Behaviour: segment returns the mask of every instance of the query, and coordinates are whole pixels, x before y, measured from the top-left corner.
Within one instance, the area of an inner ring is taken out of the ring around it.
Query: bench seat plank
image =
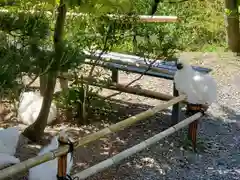
[[[100,58],[104,59],[102,62],[102,66],[106,67],[104,68],[114,69],[136,73],[143,74],[146,70],[146,68],[137,67],[137,64],[149,65],[150,63],[154,61],[154,59],[150,59],[148,60],[138,56],[132,55],[128,55],[120,53],[112,52],[108,52],[110,53],[103,53]],[[158,68],[160,69],[167,70],[171,75],[163,73],[157,72],[151,69],[145,73],[147,75],[166,79],[173,80],[173,77],[177,69],[174,61],[170,61],[156,60],[157,61],[152,64],[152,67]],[[194,70],[195,70],[202,73],[208,73],[212,71],[212,69],[196,66],[192,66]],[[101,52],[97,51],[94,55],[95,57],[99,56]],[[119,62],[128,63],[132,65],[123,65]]]
[[[173,75],[166,74],[162,73],[156,72],[152,70],[151,69],[146,72],[144,71],[146,71],[146,69],[133,66],[122,65],[115,63],[109,63],[111,62],[102,64],[103,67],[111,69],[115,69],[127,72],[142,74],[145,72],[145,76],[146,75],[153,76],[153,77],[162,78],[170,80],[173,80]]]

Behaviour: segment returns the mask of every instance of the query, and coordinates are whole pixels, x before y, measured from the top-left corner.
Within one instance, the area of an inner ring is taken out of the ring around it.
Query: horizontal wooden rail
[[[121,152],[116,155],[101,162],[93,166],[74,175],[73,176],[74,179],[82,180],[104,170],[109,167],[113,165],[116,165],[121,161],[139,152],[156,143],[162,139],[172,134],[185,127],[202,116],[202,112],[200,112],[196,114],[190,117],[189,117],[175,125],[157,134],[150,138],[132,147]]]
[[[83,83],[88,83],[86,84],[90,85],[107,89],[118,91],[131,94],[142,96],[155,99],[164,101],[168,101],[174,98],[174,96],[158,92],[141,88],[136,88],[131,86],[127,86],[124,84],[114,83],[106,84],[106,81],[102,80],[97,80],[93,78],[91,78],[83,77]],[[72,81],[74,80],[74,76],[69,75],[65,76],[67,75],[63,76],[60,76],[57,78],[61,79],[61,78],[65,80],[66,78],[68,81]],[[40,88],[39,86],[31,86],[26,89],[27,90],[36,90]],[[55,95],[60,93],[63,90],[59,90],[55,92]],[[182,103],[187,103],[187,101],[183,99]],[[105,98],[102,96],[98,95],[98,97]],[[94,95],[93,93],[92,95]],[[91,96],[91,93],[90,94]]]
[[[94,85],[99,87],[108,89],[115,90],[122,92],[138,95],[146,97],[158,99],[159,100],[168,101],[174,98],[174,96],[169,95],[162,93],[149,90],[140,88],[136,88],[129,86],[127,87],[126,85],[117,83],[112,83],[109,85],[105,85],[102,83],[98,81],[99,82],[90,81],[86,81],[90,84],[88,85]],[[185,102],[184,100],[183,102]]]
[[[160,104],[156,106],[138,114],[128,118],[124,120],[105,128],[99,131],[86,136],[81,138],[80,140],[75,142],[74,145],[74,149],[78,148],[78,147],[86,145],[89,143],[99,139],[107,135],[117,132],[134,124],[138,122],[154,115],[160,111],[167,108],[172,105],[184,100],[186,98],[185,94],[180,96],[176,97],[166,102]],[[13,175],[26,171],[31,168],[38,165],[56,158],[67,153],[69,148],[68,146],[64,146],[57,149],[56,150],[37,157],[31,158],[18,164],[11,166],[0,171],[0,180],[2,180]]]
[[[112,83],[106,84],[106,81],[102,80],[97,80],[93,78],[91,78],[83,77],[83,83],[88,83],[86,84],[91,85],[103,88],[108,89],[114,90],[131,94],[139,95],[142,96],[156,99],[166,101],[168,101],[174,98],[175,97],[167,94],[166,94],[149,90],[140,88],[130,87],[132,86],[127,86],[123,84],[115,83],[114,82]],[[66,79],[70,81],[74,80],[74,76],[69,75],[65,75],[57,78],[61,78]],[[183,103],[187,103],[184,99]]]
[[[178,21],[178,17],[176,16],[152,16],[144,15],[140,15],[139,17],[142,23],[143,22],[176,22]]]
[[[159,23],[166,22],[176,22],[178,21],[178,17],[176,16],[157,16],[141,15],[136,16],[139,18],[141,22],[157,22],[155,23],[161,22]],[[67,12],[67,16],[77,17],[82,16],[86,16],[89,14],[81,13],[71,12]],[[42,13],[41,11],[31,10],[25,11],[27,10],[18,10],[18,12],[22,12],[34,14],[35,13]],[[109,17],[115,18],[122,17],[127,17],[124,15],[120,15],[110,14]],[[0,12],[6,13],[10,12],[12,12],[7,9],[1,9]],[[50,11],[44,11],[45,14],[51,16],[52,16],[52,12]],[[135,15],[131,16],[134,17],[134,16]],[[131,17],[130,15],[129,17]]]
[[[88,83],[86,84],[90,85],[107,89],[118,91],[131,94],[147,97],[155,99],[164,101],[168,101],[174,98],[174,96],[158,92],[140,88],[136,88],[131,86],[127,86],[124,84],[114,83],[106,84],[106,81],[102,80],[97,80],[93,78],[91,78],[83,77],[83,83]],[[67,76],[60,77],[57,77],[61,79],[61,78],[65,80],[66,78],[69,82],[70,81],[74,80],[74,77],[69,75]],[[31,86],[25,89],[28,91],[31,90],[36,90],[40,88],[39,86]],[[55,95],[57,95],[63,90],[59,90],[55,92]],[[104,99],[104,96],[96,95],[99,97]],[[187,103],[186,99],[181,102],[183,103]],[[93,94],[89,93],[91,94],[89,95],[95,95]]]
[[[174,98],[175,97],[167,94],[166,94],[149,90],[146,89],[136,88],[129,86],[127,88],[127,86],[123,84],[115,83],[105,84],[105,81],[97,80],[93,78],[91,78],[83,77],[83,83],[88,83],[86,84],[91,85],[103,88],[108,89],[114,90],[131,94],[138,95],[142,96],[156,99],[164,101],[168,101]],[[59,77],[57,78],[62,78],[70,80],[70,81],[74,79],[75,78],[68,75],[63,76],[65,77]],[[202,106],[207,110],[208,108],[208,106],[203,104]],[[181,102],[183,103],[187,103],[186,99],[185,99]],[[99,95],[99,97],[103,98],[105,97],[103,97]],[[36,88],[35,86],[34,88]]]

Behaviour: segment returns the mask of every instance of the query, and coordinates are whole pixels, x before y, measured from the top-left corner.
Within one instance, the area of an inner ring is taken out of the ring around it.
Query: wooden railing
[[[90,143],[112,133],[114,133],[124,129],[132,125],[137,122],[144,120],[154,115],[160,111],[167,108],[172,105],[182,101],[185,100],[186,96],[185,95],[181,95],[181,96],[176,97],[166,102],[160,104],[136,115],[128,118],[124,120],[105,128],[99,131],[86,136],[81,138],[81,139],[76,141],[74,144],[74,149],[78,148],[78,147],[86,145]],[[66,145],[57,149],[56,150],[37,157],[31,158],[18,164],[11,166],[0,171],[0,180],[2,180],[13,175],[23,172],[33,167],[43,163],[54,159],[67,153],[69,149],[70,148]]]

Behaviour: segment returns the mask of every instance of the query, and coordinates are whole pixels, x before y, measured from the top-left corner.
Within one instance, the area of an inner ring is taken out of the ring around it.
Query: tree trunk
[[[153,0],[151,8],[149,12],[149,14],[153,16],[156,12],[157,10],[158,5],[160,2],[160,0]]]
[[[48,72],[46,89],[44,92],[44,96],[41,110],[37,119],[34,123],[24,130],[23,135],[27,137],[31,140],[36,142],[36,141],[40,140],[42,136],[44,133],[45,128],[47,124],[47,120],[51,104],[55,86],[60,64],[60,60],[62,59],[63,53],[63,40],[62,42],[63,36],[64,24],[66,16],[66,10],[67,12],[66,6],[64,2],[64,0],[60,0],[59,6],[58,9],[58,14],[55,26],[54,37],[54,46],[55,52],[54,61],[51,67]]]
[[[227,35],[227,40],[229,49],[233,52],[240,52],[240,44],[239,29],[239,25],[238,8],[238,0],[225,0],[225,7],[227,11],[228,12],[225,12]]]
[[[82,89],[83,93],[83,96],[82,103],[78,105],[80,105],[79,114],[80,115],[79,119],[79,123],[82,124],[82,123],[85,124],[87,123],[87,107],[86,100],[88,93],[87,95],[88,90],[87,86],[86,88],[84,88],[83,81],[81,82],[83,87]],[[88,86],[89,88],[89,85]]]
[[[45,128],[47,124],[47,120],[51,104],[55,86],[56,82],[57,74],[58,73],[53,71],[48,73],[48,78],[46,87],[46,91],[44,92],[44,96],[42,104],[42,107],[38,117],[34,123],[24,130],[23,135],[27,137],[31,140],[36,142],[36,141],[40,140],[40,139],[44,133]]]
[[[64,78],[65,76],[65,75],[69,74],[66,72],[60,72],[60,76],[59,80],[61,89],[63,90],[67,90],[68,88],[68,79]]]
[[[47,74],[43,74],[45,75],[41,75],[39,79],[40,81],[40,93],[43,97],[44,95],[44,93],[46,89],[47,85],[47,78],[48,78]]]

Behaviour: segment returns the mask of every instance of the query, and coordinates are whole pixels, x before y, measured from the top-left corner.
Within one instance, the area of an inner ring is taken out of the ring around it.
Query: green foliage
[[[154,23],[140,23],[135,26],[135,27],[134,31],[136,36],[136,40],[137,40],[136,44],[133,43],[133,47],[135,44],[135,53],[140,54],[138,55],[145,56],[155,58],[165,58],[174,56],[176,50],[180,49],[179,42],[178,34],[176,32],[176,26],[173,24],[167,24],[157,25]]]
[[[39,39],[44,38],[48,33],[49,26],[48,21],[44,15],[42,14],[33,14],[17,13],[17,15],[14,11],[12,12],[7,12],[9,13],[2,12],[0,15],[0,20],[1,30],[10,33],[11,31],[15,31],[19,35],[30,37],[38,37]]]
[[[75,0],[74,0],[76,5],[75,6],[77,9],[78,11],[86,13],[89,13],[101,15],[109,13],[116,13],[114,14],[123,13],[127,13],[132,9],[133,5],[131,0],[92,0],[81,0],[81,1],[82,2],[78,3],[80,1]],[[80,4],[80,6],[76,7],[77,4]]]
[[[59,95],[55,98],[55,100],[58,106],[64,109],[65,109],[72,114],[74,118],[78,119],[78,122],[82,124],[82,123],[86,123],[86,117],[83,118],[83,115],[86,116],[90,110],[90,108],[93,104],[92,105],[93,101],[97,98],[97,94],[103,89],[99,88],[96,88],[90,87],[83,81],[82,77],[83,76],[79,77],[76,75],[72,82],[67,90],[61,91]]]
[[[19,64],[16,64],[16,60],[17,58],[18,60],[20,56],[20,52],[19,54],[18,51],[15,46],[10,45],[3,42],[6,42],[6,38],[4,34],[2,32],[0,35],[1,44],[0,47],[0,60],[1,58],[0,65],[1,68],[0,73],[0,84],[1,90],[14,88],[13,87],[17,84],[17,77],[19,77],[20,72],[19,65],[22,62],[17,61]]]
[[[206,45],[222,47],[226,45],[225,38],[224,13],[224,1],[218,0],[214,1],[210,1],[202,0],[204,1],[195,0],[191,0],[193,1],[188,1],[181,3],[167,4],[169,3],[161,3],[158,8],[158,14],[166,14],[177,15],[180,19],[178,32],[182,46],[182,50],[193,51],[201,51]]]
[[[62,91],[59,97],[59,98],[56,99],[58,103],[59,106],[65,109],[69,109],[74,111],[71,112],[76,112],[78,111],[77,108],[79,105],[82,105],[86,97],[84,92],[86,88],[85,85],[79,82],[77,83],[75,82],[70,86],[68,90]]]
[[[8,91],[14,87],[21,85],[20,79],[23,72],[30,73],[36,72],[36,67],[39,64],[35,62],[39,54],[35,51],[40,48],[37,46],[42,42],[44,38],[46,39],[48,35],[49,27],[49,23],[46,17],[42,14],[36,14],[32,15],[21,13],[19,13],[14,10],[9,10],[9,12],[0,12],[0,34],[1,38],[0,53],[1,62],[0,71],[0,82],[2,90]]]
[[[180,22],[176,23],[140,23],[137,15],[143,15],[148,13],[151,5],[151,1],[111,0],[72,0],[67,2],[69,7],[69,12],[82,13],[86,15],[71,15],[67,16],[64,41],[64,54],[61,60],[61,65],[60,70],[64,72],[68,71],[71,72],[82,64],[85,60],[83,51],[87,50],[93,53],[97,50],[108,51],[116,51],[130,54],[131,53],[154,58],[164,58],[174,56],[177,50],[190,50],[198,51],[204,49],[213,51],[219,47],[225,47],[225,38],[223,12],[223,2],[219,0],[213,1],[204,1],[195,0],[178,3],[170,3],[164,2],[159,4],[157,14],[160,15],[176,15],[180,18]],[[17,6],[13,6],[7,7],[10,12],[0,12],[0,36],[1,40],[0,51],[0,84],[2,88],[7,91],[14,87],[23,86],[19,80],[23,74],[37,74],[46,73],[51,65],[54,53],[52,48],[54,23],[55,21],[56,0],[45,0],[47,1],[36,0],[32,1],[24,0],[22,1],[17,1]],[[89,107],[91,99],[98,92],[93,90],[87,85],[83,85],[82,81],[75,81],[67,92],[64,92],[58,101],[66,108],[77,109],[85,102]],[[101,75],[93,75],[86,72],[80,68],[81,73],[87,76],[94,77],[98,77]],[[112,13],[117,15],[114,17],[108,17]],[[25,13],[19,11],[24,9]],[[50,11],[52,15],[45,12]],[[34,13],[29,11],[39,11]],[[108,82],[108,78],[106,78],[106,83]]]

